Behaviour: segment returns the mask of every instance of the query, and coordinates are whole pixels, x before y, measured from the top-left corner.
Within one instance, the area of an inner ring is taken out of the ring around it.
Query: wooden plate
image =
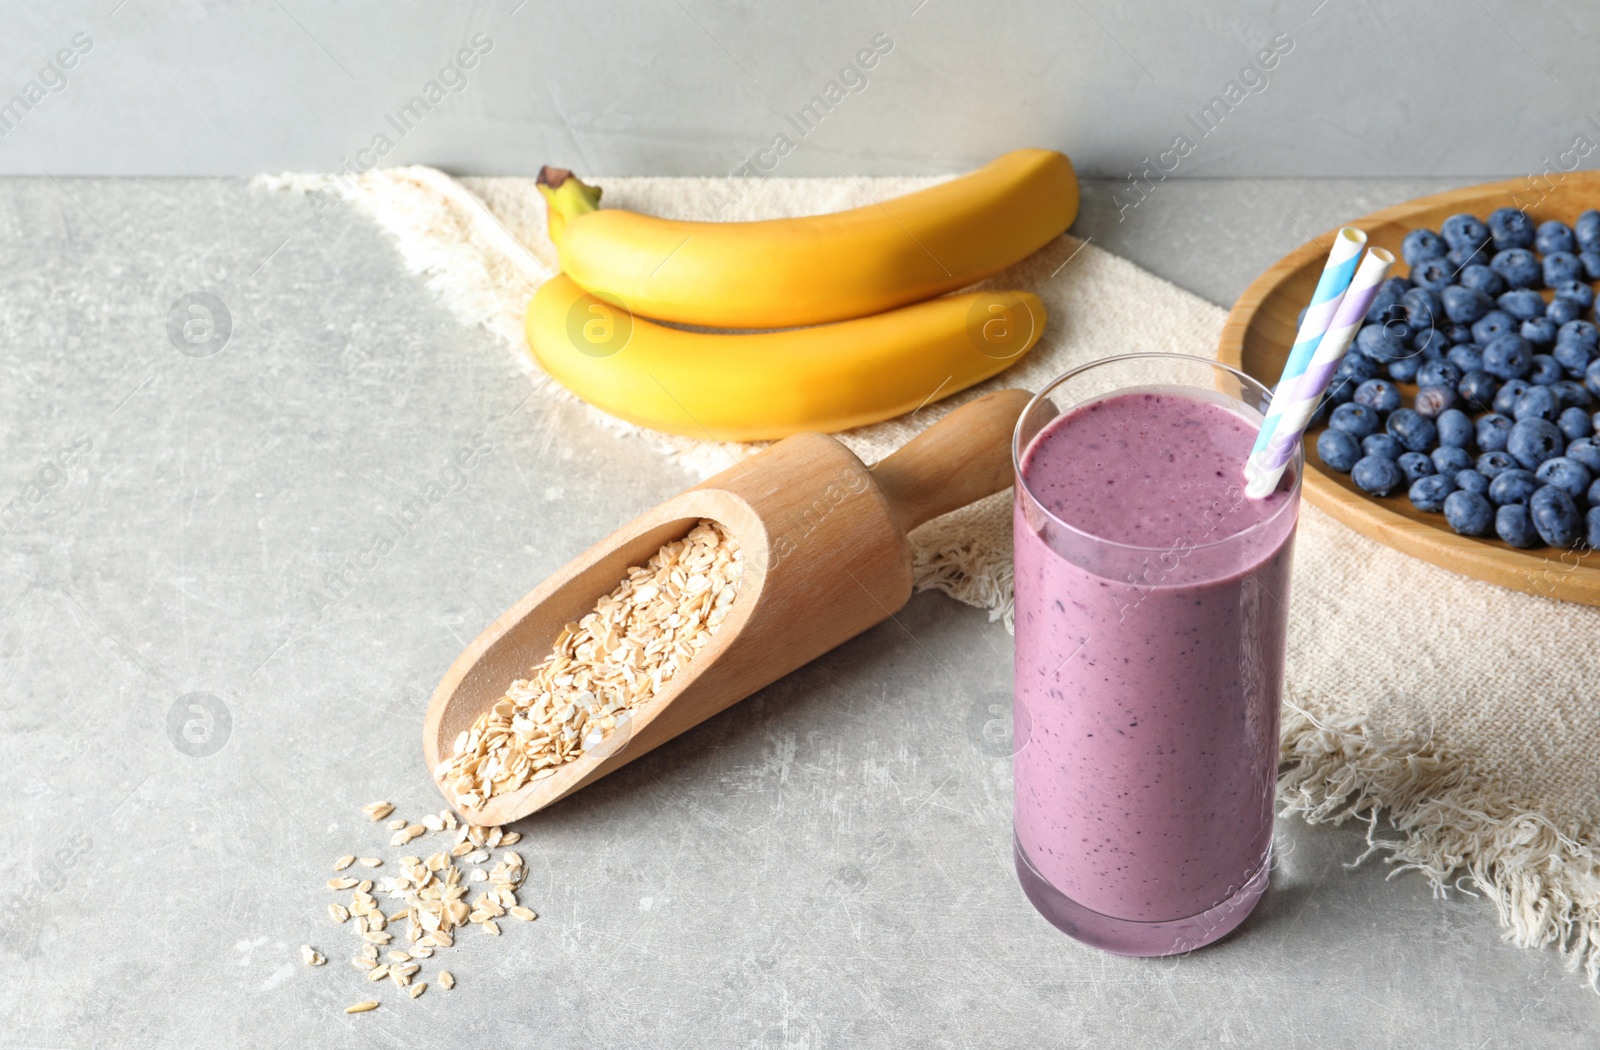
[[[1484,539],[1457,536],[1441,514],[1416,510],[1403,492],[1385,499],[1368,496],[1355,487],[1349,476],[1323,466],[1315,451],[1316,427],[1306,441],[1305,495],[1312,503],[1355,530],[1393,548],[1459,574],[1522,591],[1600,607],[1600,552],[1585,547],[1518,550],[1493,537]],[[1350,223],[1369,234],[1369,245],[1387,248],[1399,259],[1401,240],[1412,228],[1438,229],[1449,215],[1464,211],[1483,219],[1499,207],[1522,207],[1536,223],[1554,219],[1572,223],[1585,208],[1600,207],[1600,170],[1553,174],[1546,180],[1519,179],[1470,187],[1422,198],[1378,211]],[[1230,312],[1220,341],[1219,358],[1269,385],[1277,381],[1296,331],[1296,316],[1309,300],[1335,233],[1331,231],[1316,242],[1307,243],[1272,266],[1249,287]],[[1399,384],[1409,405],[1415,385]],[[1398,260],[1392,273],[1406,275],[1409,269]]]

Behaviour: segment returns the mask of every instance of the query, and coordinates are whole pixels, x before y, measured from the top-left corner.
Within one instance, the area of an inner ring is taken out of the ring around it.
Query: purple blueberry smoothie
[[[1245,499],[1241,472],[1259,425],[1243,405],[1208,391],[1175,385],[1122,390],[1075,407],[1044,425],[1020,453],[1015,515],[1016,675],[1015,833],[1019,876],[1034,903],[1052,922],[1082,940],[1121,954],[1154,955],[1185,951],[1220,938],[1247,916],[1265,886],[1271,838],[1292,539],[1298,509],[1297,467],[1266,500]]]

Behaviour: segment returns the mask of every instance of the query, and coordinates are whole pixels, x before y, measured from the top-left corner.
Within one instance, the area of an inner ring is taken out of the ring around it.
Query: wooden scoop
[[[659,692],[593,748],[546,777],[459,813],[473,824],[496,826],[517,820],[604,776],[902,609],[913,591],[909,529],[1011,485],[1010,446],[1013,426],[1032,396],[1024,390],[1007,390],[986,395],[963,406],[870,469],[838,441],[818,433],[795,434],[635,519],[577,557],[496,620],[457,658],[433,694],[424,723],[424,751],[431,771],[453,752],[455,739],[546,656],[563,626],[582,618],[636,566],[707,518],[719,522],[740,545],[745,572],[736,598],[716,634]]]

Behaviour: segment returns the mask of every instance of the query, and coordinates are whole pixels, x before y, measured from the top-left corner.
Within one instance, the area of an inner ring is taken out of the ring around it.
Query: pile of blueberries
[[[1600,549],[1600,412],[1592,413],[1600,396],[1600,332],[1592,322],[1596,297],[1590,282],[1600,279],[1600,210],[1585,211],[1573,226],[1551,220],[1535,226],[1522,210],[1502,207],[1483,221],[1467,213],[1450,216],[1438,232],[1416,228],[1403,239],[1402,254],[1412,276],[1385,281],[1312,423],[1328,422],[1316,441],[1317,454],[1328,468],[1350,473],[1357,488],[1382,497],[1407,486],[1410,500],[1420,510],[1442,513],[1455,532],[1473,537],[1493,534],[1514,547],[1586,545]],[[1396,383],[1413,383],[1418,387],[1408,408]]]

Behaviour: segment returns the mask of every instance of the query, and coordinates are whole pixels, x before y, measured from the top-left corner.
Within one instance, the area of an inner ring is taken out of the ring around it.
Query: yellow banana
[[[592,296],[566,275],[558,275],[539,288],[526,314],[526,337],[537,360],[559,383],[601,410],[643,426],[680,435],[723,440],[771,440],[806,430],[832,432],[892,418],[977,383],[1009,367],[1035,345],[1047,318],[1042,302],[1030,292],[978,291],[929,301],[864,318],[804,329],[730,334],[691,332],[654,323]]]
[[[908,195],[829,215],[751,222],[688,222],[598,207],[600,192],[561,169],[541,169],[539,183],[549,208],[551,237],[558,246],[562,270],[589,292],[646,316],[679,323],[728,328],[776,328],[817,324],[869,315],[963,288],[1003,270],[1045,245],[1068,227],[1078,211],[1079,190],[1072,166],[1063,154],[1042,148],[1010,152],[968,175]]]

